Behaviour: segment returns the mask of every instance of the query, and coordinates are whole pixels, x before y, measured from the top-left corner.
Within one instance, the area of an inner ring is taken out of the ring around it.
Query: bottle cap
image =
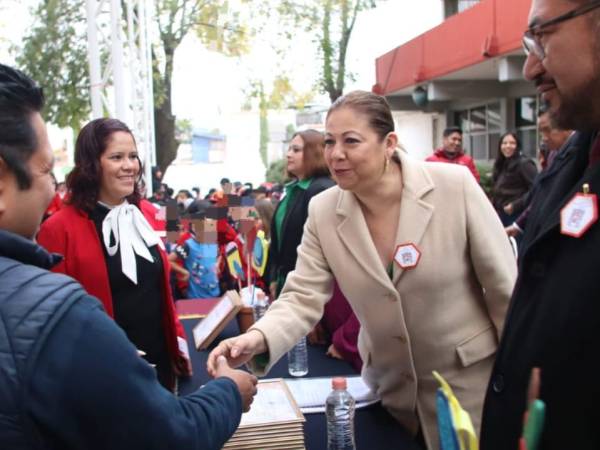
[[[344,390],[348,387],[347,386],[346,378],[341,377],[337,377],[332,379],[332,388],[335,390]]]

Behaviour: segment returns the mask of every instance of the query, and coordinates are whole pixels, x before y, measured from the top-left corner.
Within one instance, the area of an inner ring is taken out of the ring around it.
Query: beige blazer
[[[312,199],[295,270],[290,273],[281,295],[255,327],[266,336],[270,359],[266,371],[321,319],[324,305],[331,297],[334,276],[361,324],[358,346],[364,363],[362,377],[381,398],[382,403],[403,426],[415,434],[420,423],[429,449],[439,448],[435,400],[438,386],[432,375],[433,370],[440,372],[450,384],[462,405],[469,412],[478,432],[485,391],[516,275],[516,262],[502,225],[486,196],[467,169],[456,165],[415,161],[402,153],[401,163],[404,186],[396,242],[400,244],[413,243],[422,254],[416,268],[402,270],[395,264],[392,280],[380,261],[356,197],[350,192],[333,187]]]

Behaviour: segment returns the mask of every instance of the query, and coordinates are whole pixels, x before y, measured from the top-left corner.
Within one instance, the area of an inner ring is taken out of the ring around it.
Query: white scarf
[[[137,285],[137,275],[136,254],[153,263],[152,255],[147,248],[158,244],[164,250],[164,245],[159,237],[136,206],[132,205],[126,201],[120,205],[112,208],[103,220],[102,229],[104,244],[110,256],[114,256],[120,246],[120,251],[122,271],[133,283]],[[114,237],[115,244],[111,247],[110,242],[111,231]]]

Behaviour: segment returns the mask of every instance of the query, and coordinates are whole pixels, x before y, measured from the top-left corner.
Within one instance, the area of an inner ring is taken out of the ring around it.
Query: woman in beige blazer
[[[516,274],[516,263],[502,226],[489,201],[466,168],[449,164],[416,162],[397,150],[397,138],[391,113],[385,99],[374,94],[356,91],[340,98],[332,106],[327,116],[325,158],[338,185],[314,197],[311,203],[295,271],[288,276],[283,292],[264,317],[244,335],[224,341],[209,356],[208,371],[214,373],[217,356],[224,355],[234,367],[248,361],[259,374],[264,373],[320,320],[325,303],[331,298],[332,280],[336,279],[360,322],[359,348],[364,364],[362,377],[381,398],[382,403],[401,424],[414,434],[421,433],[429,449],[439,448],[435,402],[437,384],[432,375],[433,370],[440,372],[450,384],[478,431],[484,395]]]

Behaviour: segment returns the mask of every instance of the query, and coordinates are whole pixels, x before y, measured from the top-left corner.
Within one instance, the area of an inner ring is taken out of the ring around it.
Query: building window
[[[462,12],[474,6],[480,2],[480,0],[445,0],[444,4],[445,10],[445,16],[446,18],[458,13]]]
[[[458,11],[459,13],[476,5],[481,0],[458,0]]]
[[[522,146],[522,153],[527,156],[536,158],[538,144],[537,137],[537,118],[538,104],[537,97],[533,96],[528,97],[522,97],[515,100],[516,131]]]
[[[497,152],[500,133],[502,126],[500,103],[492,103],[467,110],[459,111],[454,113],[454,121],[463,131],[463,145],[465,152],[470,154],[475,160],[486,160],[495,159]]]

